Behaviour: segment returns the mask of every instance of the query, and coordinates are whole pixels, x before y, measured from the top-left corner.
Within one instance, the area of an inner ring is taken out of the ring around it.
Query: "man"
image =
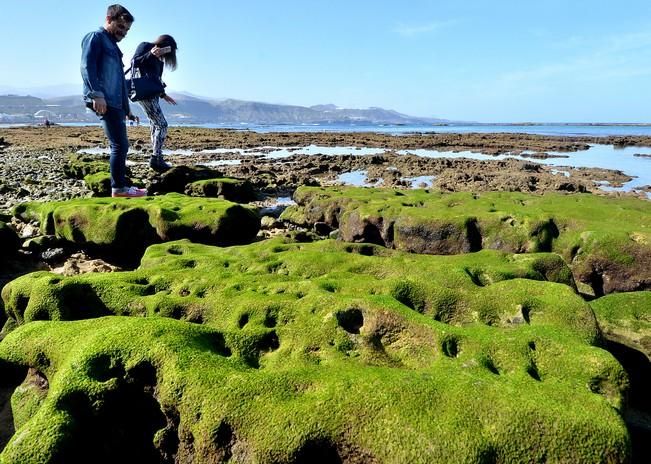
[[[134,20],[129,11],[121,5],[116,4],[108,7],[104,26],[98,30],[87,34],[82,41],[81,73],[83,81],[83,90],[86,106],[94,110],[100,118],[110,146],[110,164],[112,197],[140,197],[148,195],[146,189],[126,186],[126,158],[129,147],[125,119],[138,120],[130,111],[126,82],[123,71],[122,54],[117,44],[126,36]]]

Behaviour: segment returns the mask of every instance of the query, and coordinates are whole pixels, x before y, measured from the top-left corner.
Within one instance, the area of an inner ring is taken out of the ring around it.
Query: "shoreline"
[[[651,146],[651,137],[565,137],[502,133],[434,134],[409,134],[398,136],[369,132],[335,132],[331,133],[297,132],[264,133],[223,129],[170,127],[166,147],[172,152],[165,157],[172,165],[211,165],[223,175],[248,179],[265,196],[288,196],[301,185],[332,185],[338,183],[342,174],[362,172],[367,179],[366,186],[379,185],[392,188],[410,188],[409,179],[427,177],[434,179],[415,186],[444,191],[520,191],[540,194],[548,191],[587,192],[603,195],[631,195],[647,199],[649,186],[639,185],[636,192],[606,192],[601,187],[619,188],[632,180],[631,174],[612,169],[565,166],[563,158],[590,148],[592,143],[610,144],[617,148]],[[54,126],[0,129],[0,211],[6,211],[23,201],[49,201],[88,196],[92,193],[82,181],[66,178],[63,169],[67,155],[83,150],[107,146],[101,127],[76,127]],[[146,185],[157,177],[148,168],[149,132],[147,127],[128,127],[132,152],[128,157],[134,176]],[[441,157],[417,156],[419,150],[435,150],[442,153]],[[313,145],[313,154],[305,155],[295,151]],[[464,157],[465,152],[481,153],[484,159]],[[285,154],[275,157],[273,149],[283,149]],[[649,158],[638,156],[640,163]]]

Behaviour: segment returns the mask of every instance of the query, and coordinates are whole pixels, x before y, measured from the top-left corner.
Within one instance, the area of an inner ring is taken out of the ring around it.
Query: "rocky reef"
[[[163,174],[150,173],[144,152],[129,153],[131,182],[149,188],[149,198],[109,199],[106,156],[73,152],[103,143],[101,128],[2,129],[0,178],[0,463],[115,462],[170,463],[366,463],[647,462],[651,440],[651,203],[638,193],[620,197],[595,189],[595,180],[630,180],[619,171],[572,169],[567,177],[528,160],[425,159],[397,149],[478,150],[488,154],[525,154],[533,157],[585,149],[594,139],[503,134],[301,134],[170,128],[169,148],[208,151],[167,155],[175,167]],[[382,155],[293,154],[294,146],[383,148]],[[339,174],[362,169],[383,188],[331,187]],[[651,140],[634,136],[598,140],[620,146],[649,145]],[[429,187],[409,190],[405,176],[436,175]],[[128,128],[136,151],[145,148],[148,135],[145,128]],[[267,157],[270,147],[287,147],[282,158]]]
[[[0,360],[16,368],[23,366],[25,378],[10,401],[20,439],[13,438],[2,453],[6,462],[20,462],[30,455],[36,460],[73,462],[100,452],[111,460],[138,458],[148,462],[303,462],[326,456],[328,462],[509,462],[531,460],[621,462],[629,455],[629,439],[621,415],[629,380],[615,358],[599,348],[600,332],[590,307],[573,291],[571,274],[557,254],[516,255],[486,250],[472,255],[432,256],[408,254],[375,246],[325,241],[303,244],[274,239],[247,246],[220,248],[180,241],[150,246],[137,270],[124,273],[96,274],[64,278],[47,273],[30,274],[13,281],[2,290],[11,329],[0,345]],[[117,444],[126,438],[131,454]]]

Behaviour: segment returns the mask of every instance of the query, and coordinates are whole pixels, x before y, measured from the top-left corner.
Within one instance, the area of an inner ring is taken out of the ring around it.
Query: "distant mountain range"
[[[217,100],[183,93],[170,94],[179,104],[173,107],[162,101],[167,119],[170,123],[259,124],[402,124],[433,124],[450,122],[443,119],[415,117],[406,115],[392,110],[374,107],[363,109],[355,109],[341,108],[331,104],[319,105],[308,107],[228,99]],[[43,98],[27,95],[0,95],[0,123],[36,123],[47,119],[52,122],[96,122],[98,118],[84,107],[81,95]],[[132,104],[132,111],[142,117],[143,113],[138,104]]]

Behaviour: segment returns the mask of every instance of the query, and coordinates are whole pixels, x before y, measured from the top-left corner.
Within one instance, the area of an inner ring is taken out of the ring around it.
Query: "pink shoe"
[[[131,187],[127,187],[119,189],[112,189],[112,197],[116,198],[117,197],[124,197],[129,198],[142,197],[147,196],[147,190],[139,188],[133,186]]]

